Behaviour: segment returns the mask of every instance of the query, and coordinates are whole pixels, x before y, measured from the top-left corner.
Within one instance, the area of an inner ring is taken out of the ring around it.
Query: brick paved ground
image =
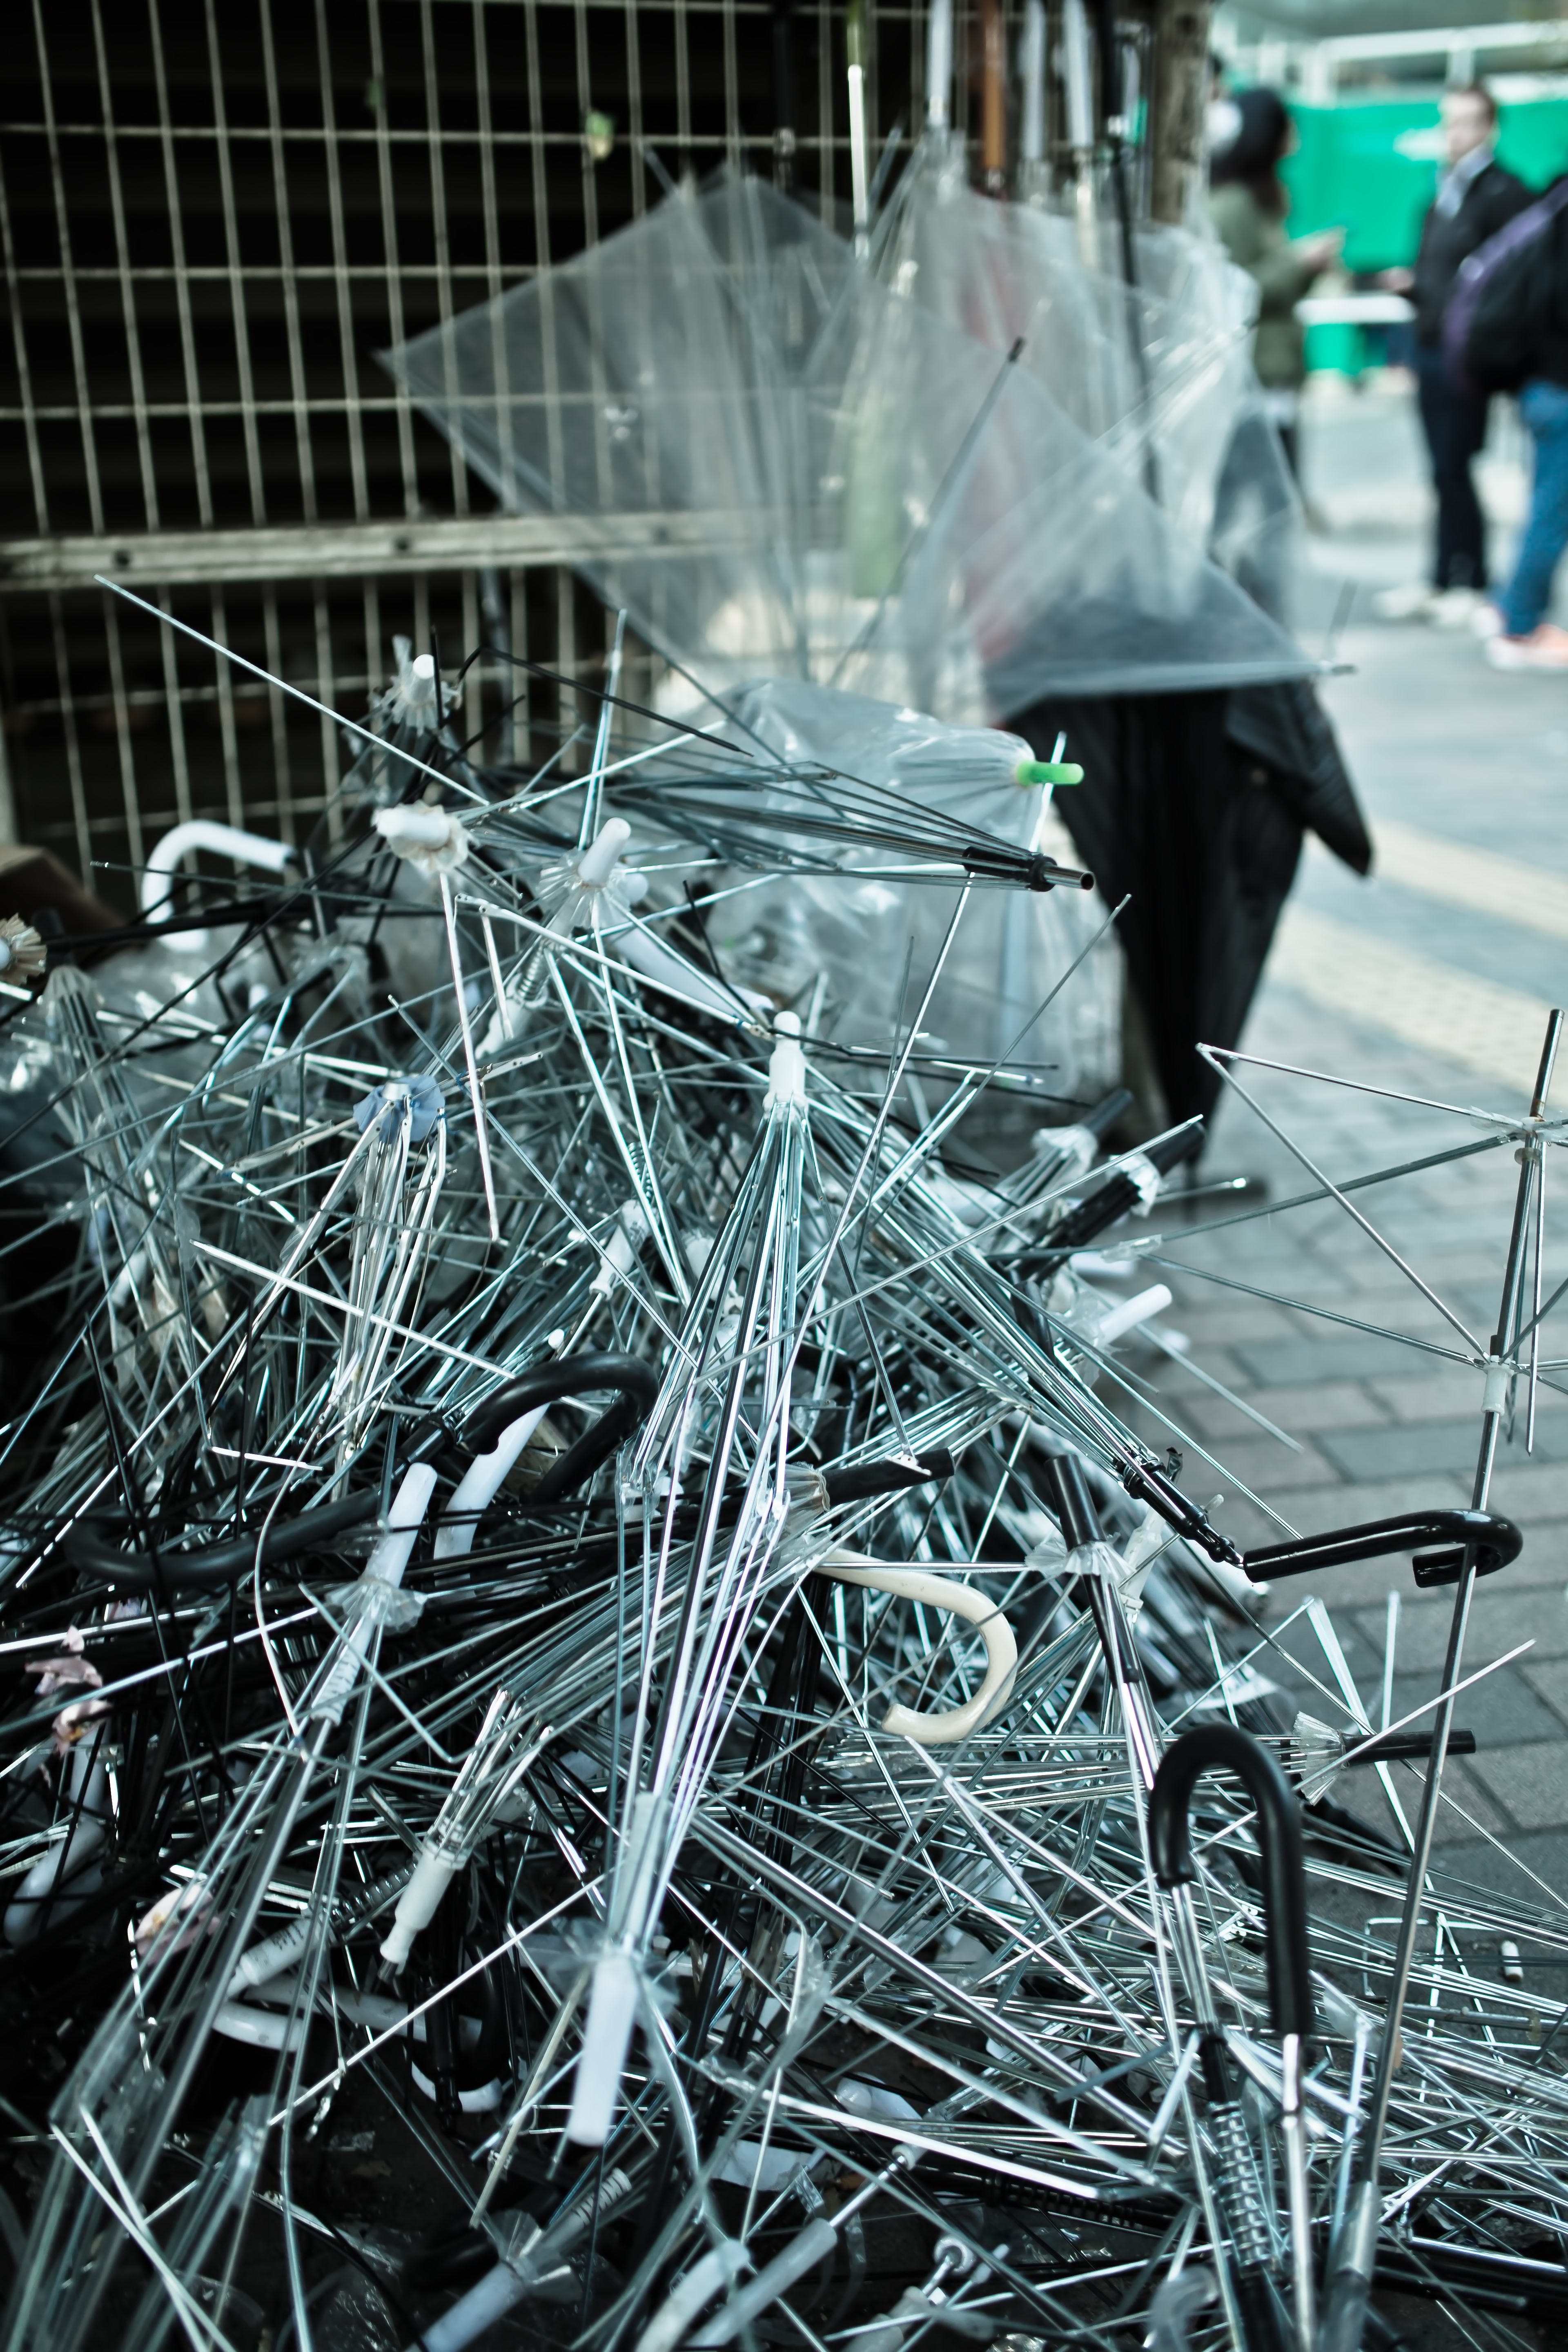
[[[1368,615],[1342,644],[1356,670],[1326,690],[1374,830],[1388,828],[1378,876],[1365,884],[1311,855],[1243,1044],[1248,1053],[1453,1105],[1520,1114],[1545,1004],[1568,1003],[1568,902],[1552,886],[1568,879],[1568,677],[1499,677],[1469,636],[1375,625]],[[1292,1451],[1152,1352],[1141,1360],[1176,1417],[1227,1466],[1221,1476],[1188,1458],[1184,1481],[1194,1495],[1226,1494],[1219,1521],[1244,1544],[1267,1540],[1271,1522],[1237,1492],[1237,1481],[1303,1531],[1380,1517],[1415,1504],[1469,1503],[1480,1419],[1482,1375],[1458,1360],[1468,1344],[1338,1206],[1329,1202],[1189,1240],[1180,1217],[1155,1210],[1173,1261],[1300,1302],[1288,1306],[1176,1272],[1170,1321],[1191,1337],[1193,1359],[1296,1439]],[[1565,1363],[1541,1393],[1533,1453],[1524,1451],[1522,1419],[1499,1456],[1491,1500],[1526,1529],[1519,1563],[1479,1588],[1466,1671],[1528,1642],[1531,1648],[1459,1704],[1479,1752],[1451,1766],[1439,1835],[1444,1865],[1498,1890],[1568,1903],[1568,1300],[1546,1340]],[[1357,1197],[1368,1215],[1483,1348],[1494,1328],[1517,1172],[1507,1145]],[[1403,1561],[1351,1567],[1274,1591],[1274,1624],[1311,1591],[1328,1602],[1351,1671],[1374,1722],[1382,1704],[1389,1591],[1399,1591],[1392,1697],[1395,1719],[1436,1690],[1452,1599],[1417,1593]],[[1265,1072],[1240,1072],[1246,1085],[1335,1181],[1487,1137],[1487,1128],[1462,1116]],[[1207,1168],[1264,1176],[1276,1201],[1310,1187],[1310,1177],[1242,1102],[1231,1098],[1217,1118]],[[1408,425],[1387,403],[1319,428],[1318,484],[1353,475],[1369,446],[1392,474],[1413,458]],[[1420,550],[1377,516],[1319,549],[1371,586],[1412,573]],[[1547,1187],[1547,1286],[1568,1273],[1568,1165],[1554,1154]],[[1366,1773],[1343,1776],[1334,1793],[1394,1833],[1375,1780]],[[1464,850],[1487,852],[1485,884],[1467,904]],[[1302,1310],[1322,1307],[1400,1335],[1378,1338]],[[1292,1644],[1327,1683],[1323,1653],[1302,1626]],[[1420,1794],[1414,1771],[1398,1767],[1396,1779],[1413,1820]],[[1552,1107],[1568,1111],[1568,1054],[1563,1055]],[[1189,1215],[1190,1226],[1226,1213],[1218,1202]],[[1304,1705],[1342,1721],[1299,1685]],[[1394,523],[1420,511],[1409,494]]]
[[[1168,1272],[1195,1362],[1295,1437],[1293,1452],[1166,1362],[1158,1374],[1173,1414],[1222,1461],[1230,1476],[1185,1468],[1190,1492],[1226,1494],[1218,1521],[1245,1546],[1272,1539],[1272,1522],[1237,1492],[1237,1480],[1303,1532],[1383,1517],[1415,1506],[1469,1503],[1481,1410],[1481,1374],[1449,1357],[1464,1341],[1334,1202],[1186,1241],[1171,1221],[1169,1258],[1302,1303],[1296,1307]],[[1460,1719],[1478,1733],[1479,1756],[1454,1763],[1447,1785],[1470,1819],[1448,1805],[1438,1830],[1450,1865],[1486,1884],[1523,1885],[1479,1832],[1489,1832],[1552,1887],[1568,1885],[1568,1398],[1542,1386],[1532,1454],[1525,1453],[1522,1410],[1499,1457],[1490,1500],[1526,1528],[1527,1549],[1516,1566],[1479,1587],[1466,1664],[1474,1668],[1527,1641],[1534,1646],[1463,1702]],[[1484,1346],[1495,1323],[1517,1171],[1508,1145],[1356,1198],[1387,1239]],[[1312,1591],[1327,1602],[1368,1713],[1379,1719],[1390,1591],[1399,1592],[1393,1690],[1394,1720],[1431,1695],[1445,1649],[1451,1597],[1419,1593],[1399,1561],[1334,1570],[1274,1591],[1275,1622]],[[1245,1081],[1334,1180],[1485,1137],[1472,1122],[1252,1072]],[[1306,1066],[1351,1071],[1370,1083],[1468,1101],[1465,1075],[1331,1020],[1281,988],[1265,996],[1247,1041],[1249,1050]],[[1282,1146],[1232,1103],[1217,1124],[1213,1163],[1264,1174],[1280,1199],[1310,1184]],[[1341,1792],[1392,1832],[1374,1784],[1361,1774]],[[1301,1310],[1315,1306],[1404,1335],[1378,1338]],[[1291,1645],[1328,1680],[1322,1653],[1303,1629]],[[1419,1798],[1414,1772],[1402,1774],[1411,1814]]]

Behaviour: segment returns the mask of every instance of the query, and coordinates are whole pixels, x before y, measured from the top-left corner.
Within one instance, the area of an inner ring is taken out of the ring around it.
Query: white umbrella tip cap
[[[600,886],[606,881],[630,835],[631,827],[623,818],[612,817],[606,821],[579,860],[578,877],[581,885],[587,887]]]

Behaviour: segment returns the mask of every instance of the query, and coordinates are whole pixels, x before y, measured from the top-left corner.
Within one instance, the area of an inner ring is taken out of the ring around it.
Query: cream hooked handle
[[[847,1550],[834,1550],[816,1563],[822,1572],[836,1580],[952,1612],[979,1629],[987,1653],[987,1668],[979,1692],[960,1706],[927,1715],[894,1703],[883,1718],[882,1729],[925,1746],[953,1744],[973,1732],[1010,1693],[1016,1669],[1017,1651],[1010,1623],[988,1596],[950,1576],[876,1560]]]

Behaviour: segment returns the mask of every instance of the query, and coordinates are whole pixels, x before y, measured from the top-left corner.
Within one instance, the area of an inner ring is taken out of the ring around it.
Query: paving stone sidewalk
[[[1406,953],[1413,988],[1437,964],[1455,978],[1568,1005],[1568,934],[1528,908],[1533,878],[1568,879],[1568,677],[1499,676],[1468,635],[1374,623],[1369,590],[1420,572],[1423,484],[1414,417],[1385,400],[1331,404],[1309,432],[1308,495],[1362,480],[1408,488],[1404,522],[1354,521],[1315,549],[1321,567],[1362,583],[1342,649],[1354,668],[1323,689],[1373,829],[1390,827],[1381,871],[1363,884],[1319,852],[1303,860],[1297,903],[1363,933],[1369,972]],[[1316,1530],[1427,1504],[1469,1504],[1480,1428],[1483,1375],[1461,1360],[1470,1344],[1331,1201],[1186,1239],[1181,1218],[1153,1213],[1172,1244],[1166,1255],[1224,1282],[1160,1269],[1177,1296],[1166,1319],[1190,1336],[1192,1359],[1297,1441],[1293,1452],[1152,1351],[1140,1360],[1172,1412],[1226,1467],[1223,1476],[1188,1457],[1183,1481],[1194,1495],[1226,1494],[1219,1522],[1244,1545],[1269,1539],[1273,1523],[1238,1491],[1238,1481],[1298,1529]],[[1543,1355],[1563,1360],[1542,1382],[1532,1450],[1525,1451],[1522,1410],[1498,1456],[1489,1501],[1523,1528],[1522,1557],[1479,1587],[1464,1658],[1467,1673],[1528,1642],[1530,1648],[1460,1700],[1458,1719],[1477,1733],[1478,1754],[1451,1762],[1438,1832],[1444,1866],[1500,1891],[1568,1906],[1568,1297],[1545,1328]],[[1248,1054],[1436,1103],[1522,1115],[1520,1083],[1468,1061],[1399,1039],[1445,1044],[1440,1026],[1380,1000],[1376,985],[1300,993],[1300,961],[1283,950],[1262,985],[1242,1044]],[[1496,1325],[1518,1171],[1507,1143],[1354,1196],[1359,1207],[1483,1349]],[[1390,1591],[1399,1591],[1391,1700],[1394,1720],[1436,1690],[1451,1612],[1450,1593],[1420,1593],[1398,1559],[1332,1570],[1274,1591],[1275,1624],[1310,1591],[1326,1601],[1367,1712],[1381,1719]],[[1482,1123],[1385,1096],[1241,1067],[1237,1076],[1301,1150],[1334,1181],[1489,1139]],[[1235,1096],[1216,1117],[1205,1170],[1263,1176],[1275,1203],[1312,1187],[1310,1173]],[[1511,862],[1520,900],[1432,897],[1406,852],[1412,839]],[[1568,1158],[1548,1156],[1544,1253],[1547,1289],[1568,1274]],[[1334,1792],[1394,1835],[1373,1775],[1343,1774]],[[1531,1065],[1540,1044],[1537,1036],[1500,1039],[1499,1068]],[[1421,1792],[1412,1769],[1394,1773],[1412,1819]],[[1552,1107],[1568,1111],[1568,1051],[1558,1068]],[[1221,1201],[1185,1220],[1191,1229],[1227,1213]]]
[[[1293,1452],[1165,1360],[1156,1374],[1173,1415],[1217,1456],[1228,1476],[1188,1458],[1184,1481],[1194,1495],[1225,1494],[1217,1521],[1244,1547],[1278,1538],[1278,1524],[1238,1489],[1243,1486],[1301,1532],[1382,1517],[1419,1505],[1469,1505],[1481,1418],[1482,1374],[1454,1358],[1467,1344],[1410,1277],[1418,1275],[1484,1349],[1497,1320],[1518,1171],[1510,1142],[1353,1197],[1411,1271],[1403,1272],[1335,1202],[1274,1213],[1204,1236],[1195,1230],[1227,1209],[1160,1221],[1170,1240],[1156,1255],[1177,1298],[1169,1317],[1190,1339],[1193,1360],[1296,1439]],[[1490,1832],[1552,1886],[1568,1888],[1568,1396],[1542,1382],[1532,1451],[1526,1452],[1522,1389],[1510,1441],[1500,1447],[1489,1501],[1525,1529],[1525,1552],[1510,1570],[1479,1584],[1466,1654],[1467,1672],[1528,1641],[1531,1649],[1464,1698],[1460,1719],[1478,1733],[1478,1756],[1453,1763],[1447,1786],[1471,1820],[1447,1805],[1438,1829],[1449,1864],[1500,1888],[1513,1874],[1480,1832]],[[1400,1560],[1333,1569],[1274,1590],[1275,1622],[1312,1591],[1327,1602],[1368,1714],[1380,1720],[1391,1591],[1398,1595],[1392,1694],[1393,1720],[1433,1695],[1447,1643],[1452,1594],[1418,1591]],[[1489,1137],[1479,1122],[1251,1070],[1243,1082],[1334,1181]],[[1247,1036],[1248,1051],[1300,1066],[1351,1072],[1365,1083],[1468,1104],[1480,1089],[1364,1032],[1342,1035],[1281,990],[1265,994]],[[1209,1166],[1264,1176],[1276,1202],[1313,1188],[1310,1175],[1235,1100],[1218,1117]],[[1356,1808],[1377,1819],[1383,1803],[1365,1774],[1354,1783]],[[1398,1339],[1352,1328],[1331,1317],[1354,1318]],[[1414,1773],[1404,1774],[1411,1812],[1420,1795]],[[1183,1263],[1219,1280],[1171,1270]],[[1500,1091],[1485,1108],[1511,1108]],[[1568,1234],[1556,1262],[1568,1265]]]

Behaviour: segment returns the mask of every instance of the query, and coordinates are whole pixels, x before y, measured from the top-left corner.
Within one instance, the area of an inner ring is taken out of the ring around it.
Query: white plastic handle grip
[[[236,1967],[227,1990],[231,2001],[248,1990],[268,1983],[297,1964],[303,1956],[310,1942],[313,1924],[309,1910],[283,1928],[247,1950]]]
[[[140,887],[143,917],[151,922],[166,922],[172,910],[172,877],[183,856],[188,851],[204,850],[273,873],[282,873],[297,853],[288,845],[212,820],[193,820],[180,824],[162,837],[148,857]]]
[[[854,1553],[836,1550],[826,1555],[818,1564],[822,1572],[840,1580],[953,1612],[978,1628],[986,1649],[987,1669],[979,1690],[971,1699],[955,1708],[927,1715],[894,1703],[884,1717],[882,1729],[924,1746],[952,1744],[969,1736],[1010,1693],[1017,1664],[1016,1644],[1009,1622],[987,1595],[948,1576],[871,1559]]]
[[[692,2323],[710,2301],[752,2265],[752,2258],[743,2244],[726,2239],[699,2260],[673,2287],[665,2304],[643,2330],[635,2352],[675,2352]]]
[[[927,73],[928,89],[927,127],[946,131],[950,121],[950,92],[952,75],[952,0],[933,0],[928,26]]]
[[[548,1408],[542,1405],[518,1417],[504,1428],[492,1450],[475,1458],[456,1488],[437,1530],[434,1546],[434,1557],[437,1559],[466,1554],[471,1549],[479,1522],[525,1448]]]
[[[1173,1303],[1173,1294],[1166,1284],[1156,1283],[1135,1296],[1116,1305],[1102,1318],[1095,1334],[1096,1344],[1108,1346],[1163,1311]]]
[[[637,2012],[637,1983],[634,1964],[627,1954],[611,1951],[595,1962],[583,2042],[574,2081],[574,2098],[566,2126],[567,2139],[575,2146],[602,2147],[608,2138],[619,2095]]]
[[[726,990],[648,930],[633,925],[616,932],[605,943],[606,953],[622,961],[665,992],[727,1024],[739,1024],[743,1018],[743,1004],[772,1010],[768,1001],[745,989]]]
[[[374,1635],[376,1621],[372,1606],[376,1586],[399,1588],[436,1484],[437,1473],[429,1463],[415,1463],[405,1475],[387,1515],[385,1531],[380,1536],[357,1585],[362,1597],[352,1616],[336,1659],[325,1677],[311,1710],[314,1718],[340,1722]]]
[[[395,849],[415,848],[437,849],[447,846],[454,822],[445,810],[416,804],[400,804],[378,811],[374,818],[374,830]]]
[[[391,1929],[380,1948],[381,1958],[394,1969],[401,1969],[406,1961],[415,1938],[429,1924],[460,1864],[460,1857],[454,1852],[444,1851],[426,1845],[401,1897]]]

